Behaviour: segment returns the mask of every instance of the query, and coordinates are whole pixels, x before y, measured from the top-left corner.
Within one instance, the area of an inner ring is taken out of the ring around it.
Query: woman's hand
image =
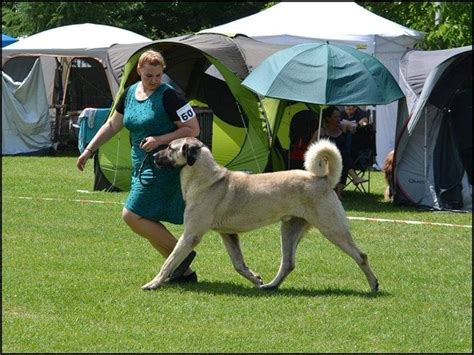
[[[110,119],[107,120],[101,127],[88,144],[88,146],[77,159],[76,165],[79,170],[83,171],[85,167],[87,161],[100,146],[106,142],[123,128],[123,114],[119,113],[115,111]]]
[[[362,118],[361,121],[360,119],[358,123],[360,127],[363,127],[369,124],[369,122],[368,118],[364,118],[366,117]]]
[[[76,164],[77,168],[81,171],[83,171],[85,167],[87,160],[92,156],[92,152],[91,150],[86,148],[83,152],[78,158]]]
[[[141,142],[139,148],[147,152],[153,151],[155,149],[161,144],[162,144],[160,140],[160,136],[148,136],[150,137],[145,137]]]
[[[354,133],[357,127],[357,123],[351,121],[345,120],[341,120],[340,124],[339,125],[341,129],[343,132],[347,132]]]

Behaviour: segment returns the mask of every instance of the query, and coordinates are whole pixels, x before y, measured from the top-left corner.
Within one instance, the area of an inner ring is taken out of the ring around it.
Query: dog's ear
[[[198,157],[200,147],[192,144],[189,144],[185,143],[182,147],[182,153],[184,157],[185,157],[188,165],[191,166],[195,163]]]

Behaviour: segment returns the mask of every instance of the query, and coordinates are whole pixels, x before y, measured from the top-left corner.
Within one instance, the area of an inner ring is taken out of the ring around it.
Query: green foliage
[[[118,2],[14,2],[8,2],[2,5],[2,31],[6,32],[15,37],[34,34],[45,30],[67,25],[83,23],[96,23],[126,28],[127,23],[130,19],[123,16],[124,3]],[[134,3],[128,6],[132,13],[135,7]],[[136,33],[144,34],[143,30],[137,29]],[[127,21],[123,21],[124,17]]]
[[[166,38],[198,31],[202,29],[229,22],[257,12],[265,6],[266,2],[184,2],[180,1],[166,2],[150,2],[146,1],[128,2],[8,2],[2,3],[2,31],[16,37],[34,34],[49,29],[61,26],[88,22],[114,26],[127,29],[153,39]]]
[[[418,43],[416,47],[426,50],[431,50],[444,49],[472,45],[472,2],[441,2],[438,8],[435,2],[358,2],[359,5],[363,6],[370,11],[376,14],[402,25],[426,33],[424,40]],[[441,17],[439,24],[435,24],[435,15],[438,9]]]
[[[371,264],[380,281],[381,292],[375,296],[370,292],[363,274],[352,260],[312,228],[302,240],[297,251],[297,267],[276,292],[261,292],[235,272],[219,236],[214,232],[207,233],[197,248],[198,255],[192,266],[199,276],[198,284],[167,286],[149,293],[139,288],[158,272],[163,260],[144,239],[137,236],[121,220],[120,214],[126,193],[78,192],[92,188],[93,170],[90,163],[84,172],[77,171],[74,157],[2,157],[2,353],[57,353],[162,352],[261,353],[340,353],[433,353],[472,352],[472,229],[437,226],[372,222],[351,220],[350,225],[355,241],[367,253]],[[382,202],[384,184],[381,172],[373,172],[370,196],[347,190],[343,203],[348,216],[413,220],[472,225],[472,214],[427,213]],[[241,235],[241,243],[247,264],[268,282],[278,271],[280,253],[279,226],[274,225]],[[183,226],[168,225],[174,236],[182,232]],[[103,201],[107,203],[86,203],[77,200]]]

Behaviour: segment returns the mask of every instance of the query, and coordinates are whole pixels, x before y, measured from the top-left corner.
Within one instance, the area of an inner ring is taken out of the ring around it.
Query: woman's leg
[[[163,224],[142,217],[125,208],[122,210],[122,217],[127,224],[134,232],[147,239],[151,244],[160,254],[166,258],[170,255],[177,242],[176,238],[171,234]],[[185,273],[186,275],[192,272],[189,268]]]
[[[352,181],[355,185],[365,182],[369,181],[368,180],[360,177],[356,174],[355,169],[355,165],[349,152],[345,151],[341,153],[343,161],[343,165],[346,171],[345,175],[345,179],[341,182],[345,184],[346,184],[347,175],[351,177]]]

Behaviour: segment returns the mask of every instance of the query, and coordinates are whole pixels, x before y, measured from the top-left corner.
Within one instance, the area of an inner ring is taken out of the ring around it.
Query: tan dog
[[[154,157],[156,165],[161,168],[183,167],[181,173],[181,186],[186,206],[184,214],[184,232],[173,251],[166,260],[157,276],[141,288],[146,289],[157,289],[200,241],[204,234],[211,229],[220,233],[236,271],[260,288],[270,289],[278,287],[295,266],[295,256],[298,243],[306,230],[311,226],[318,228],[324,236],[354,259],[364,273],[373,292],[378,291],[378,281],[370,267],[366,256],[353,242],[344,210],[333,189],[339,180],[342,167],[342,159],[336,146],[325,139],[310,146],[305,155],[305,167],[308,171],[294,170],[271,173],[251,174],[230,171],[218,165],[207,147],[196,138],[183,138],[172,141],[167,148],[156,153]],[[281,221],[281,238],[282,258],[278,273],[270,283],[264,284],[260,276],[246,266],[240,247],[238,234],[278,222]]]
[[[384,192],[384,200],[388,202],[389,201],[393,201],[393,195],[391,187],[392,185],[393,176],[394,154],[394,150],[391,150],[387,155],[384,161],[384,164],[382,170],[384,174],[384,178],[387,186]]]

